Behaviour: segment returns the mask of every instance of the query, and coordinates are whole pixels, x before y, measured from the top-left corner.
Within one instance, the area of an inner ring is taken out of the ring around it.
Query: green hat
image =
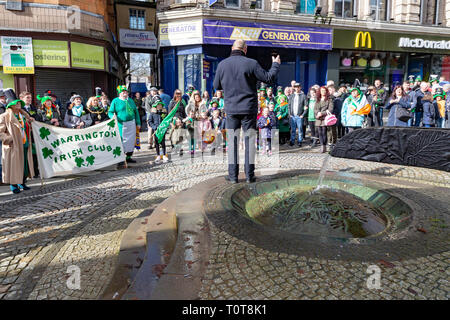
[[[416,77],[415,82],[419,82],[423,80],[422,79],[420,75]]]
[[[22,100],[18,99],[16,100],[15,100],[9,103],[6,108],[8,108],[12,106],[17,104],[19,102],[21,103],[21,107],[24,107],[25,105],[25,104]]]
[[[434,82],[439,82],[438,77],[437,75],[430,75],[430,84],[432,84]]]
[[[411,75],[407,78],[409,78],[409,83],[414,83],[414,75]]]
[[[351,93],[356,90],[356,92],[357,90],[360,96],[362,93],[360,89],[356,87],[355,87],[351,89],[350,92]]]
[[[165,105],[163,101],[159,98],[156,98],[153,103],[152,106],[152,107],[156,107],[155,108],[159,105],[162,105],[164,107]]]
[[[433,99],[437,99],[435,98],[441,96],[444,100],[446,96],[446,94],[443,89],[443,88],[438,87],[437,89],[436,87],[435,95],[434,93]]]
[[[266,92],[267,88],[265,86],[261,86],[258,91],[262,91]]]
[[[42,97],[39,95],[37,95],[37,99],[42,103],[40,104],[44,104],[47,100],[51,100],[53,99],[49,96],[46,96]]]
[[[119,94],[124,91],[128,91],[127,87],[124,85],[119,85],[117,88],[117,93]]]

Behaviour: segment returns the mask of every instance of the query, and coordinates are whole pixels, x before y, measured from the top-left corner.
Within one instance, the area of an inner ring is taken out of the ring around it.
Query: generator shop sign
[[[399,42],[398,46],[402,48],[417,48],[445,50],[450,50],[450,41],[443,40],[437,41],[429,40],[425,40],[421,38],[415,38],[413,39],[409,38],[403,37],[399,39]]]

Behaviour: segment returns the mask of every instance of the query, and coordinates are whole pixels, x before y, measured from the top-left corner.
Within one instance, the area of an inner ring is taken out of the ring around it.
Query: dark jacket
[[[393,103],[394,98],[389,99],[388,103],[386,104],[385,108],[390,110],[388,117],[388,121],[387,126],[400,126],[404,127],[408,126],[408,123],[400,120],[397,117],[399,108],[403,108],[408,109],[410,108],[409,100],[409,96],[406,96],[401,98],[399,102],[398,102]]]
[[[70,128],[76,128],[82,121],[84,124],[83,128],[86,128],[92,125],[92,121],[91,114],[85,110],[83,112],[80,117],[74,115],[71,108],[66,113],[65,115],[64,122],[65,127]]]
[[[375,88],[377,91],[377,99],[376,104],[379,106],[377,107],[381,107],[385,105],[387,98],[387,96],[388,92],[382,86],[380,87],[375,87]]]
[[[302,91],[299,95],[298,102],[298,109],[297,114],[294,114],[294,102],[296,94],[295,93],[290,96],[288,100],[289,108],[289,115],[292,116],[305,116],[307,112],[307,109],[305,108],[307,100],[305,95]]]
[[[6,112],[6,105],[5,105],[1,103],[0,104],[0,114],[2,114]]]
[[[424,111],[422,100],[423,96],[424,98],[424,94],[420,89],[415,91],[413,97],[412,108],[416,110],[413,112],[424,112]]]
[[[428,101],[424,101],[422,102],[423,110],[423,116],[422,123],[425,125],[435,125],[435,120],[436,116],[435,111],[435,107],[432,102]]]
[[[30,105],[30,108],[27,110],[24,105],[24,107],[22,107],[22,110],[26,111],[30,117],[34,118],[37,121],[43,122],[43,120],[40,113],[38,113],[38,109],[34,105]]]
[[[258,110],[257,91],[257,80],[267,83],[272,82],[278,73],[280,67],[278,63],[274,62],[268,72],[263,69],[256,60],[247,58],[241,50],[233,50],[231,56],[219,63],[214,80],[214,90],[223,90],[225,99],[225,111],[227,115],[244,114],[257,114]]]
[[[159,126],[163,120],[162,115],[166,113],[165,112],[163,109],[163,111],[153,112],[150,113],[147,122],[149,127],[153,129],[155,131]]]
[[[222,130],[223,125],[224,126],[223,122],[224,124],[224,119],[221,117],[219,117],[219,120],[221,121],[219,121],[217,129],[220,130]],[[213,118],[210,119],[211,125],[211,126],[214,130],[214,122]]]
[[[178,118],[182,120],[186,118],[187,116],[185,111],[186,105],[185,101],[182,98],[181,101],[180,105],[177,110],[177,111],[174,116],[174,117]],[[169,104],[168,107],[168,112],[169,114],[176,105],[178,103],[172,99]]]

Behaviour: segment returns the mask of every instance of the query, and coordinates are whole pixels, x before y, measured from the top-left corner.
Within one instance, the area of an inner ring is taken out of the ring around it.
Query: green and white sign
[[[32,37],[10,37],[2,36],[1,40],[3,72],[7,74],[34,74],[34,65],[33,54]]]
[[[104,47],[75,42],[71,42],[71,59],[72,67],[77,68],[95,69],[100,70],[105,70],[105,60]]]
[[[55,176],[60,176],[95,170],[125,161],[122,142],[117,123],[116,116],[113,119],[105,121],[94,126],[83,129],[74,129],[62,128],[34,121],[32,126],[41,178],[49,178]]]
[[[70,67],[69,60],[69,54],[68,45],[67,41],[59,41],[37,40],[33,40],[33,46],[34,62],[35,66],[50,67]]]

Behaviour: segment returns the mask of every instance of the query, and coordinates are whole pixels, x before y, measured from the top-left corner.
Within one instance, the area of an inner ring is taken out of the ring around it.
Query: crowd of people
[[[131,158],[135,147],[136,133],[148,130],[148,149],[156,148],[156,163],[169,161],[166,145],[166,136],[174,154],[184,155],[183,144],[187,143],[191,157],[197,152],[204,152],[208,145],[213,155],[219,147],[227,151],[226,126],[227,117],[223,91],[217,90],[211,98],[208,91],[201,92],[190,85],[184,93],[178,89],[170,97],[163,89],[151,88],[143,98],[139,92],[131,99],[127,86],[117,87],[118,96],[111,103],[106,95],[97,88],[95,96],[84,99],[74,91],[66,104],[62,105],[57,97],[49,90],[42,96],[36,96],[40,106],[32,105],[33,95],[29,92],[22,92],[16,100],[7,103],[5,93],[0,89],[0,115],[11,109],[9,116],[0,117],[0,140],[3,144],[3,182],[11,185],[12,192],[17,193],[28,188],[25,183],[27,177],[37,176],[39,171],[30,128],[31,118],[50,125],[75,129],[86,128],[116,116],[127,162],[120,163],[119,168],[136,161]],[[279,144],[300,147],[308,141],[311,147],[320,146],[323,153],[334,146],[337,140],[353,130],[366,127],[397,126],[450,127],[450,83],[433,77],[429,83],[417,77],[394,87],[391,94],[378,79],[363,92],[358,86],[336,85],[331,80],[324,86],[314,85],[305,92],[299,82],[292,81],[290,86],[273,88],[263,83],[259,84],[257,127],[259,131],[257,147],[261,154],[271,155],[275,129],[279,131]],[[23,143],[23,147],[13,151],[5,147],[18,143],[11,125],[16,119],[22,131],[16,133]],[[164,139],[157,139],[155,133],[170,113],[170,127],[163,133]],[[25,163],[20,171],[14,166],[14,162]],[[389,113],[385,124],[383,118],[385,109]]]

